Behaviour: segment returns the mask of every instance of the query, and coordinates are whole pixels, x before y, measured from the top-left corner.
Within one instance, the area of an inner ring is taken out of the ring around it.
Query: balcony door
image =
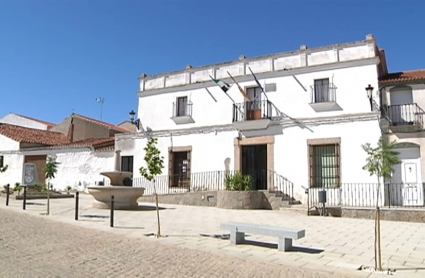
[[[252,88],[247,88],[246,91],[248,95],[251,100],[251,102],[246,102],[246,107],[245,111],[246,115],[246,120],[254,120],[261,119],[262,117],[262,112],[261,107],[262,109],[261,100],[261,89],[258,87],[250,87]]]
[[[390,115],[391,121],[395,124],[406,124],[418,122],[417,121],[413,104],[413,98],[412,89],[409,87],[401,87],[399,88],[395,88],[391,89],[390,94],[390,105],[391,103],[390,111]]]
[[[331,101],[330,97],[329,88],[330,88],[329,79],[317,79],[319,80],[314,80],[314,91],[315,103],[322,102],[327,102]]]

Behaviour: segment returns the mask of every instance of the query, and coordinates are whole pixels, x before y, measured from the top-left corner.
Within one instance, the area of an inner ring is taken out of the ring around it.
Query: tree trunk
[[[375,270],[379,270],[380,271],[382,270],[381,257],[381,249],[380,228],[380,214],[379,203],[380,183],[380,175],[378,172],[378,181],[376,206],[375,225],[375,241],[374,245],[375,253]]]
[[[50,206],[49,191],[49,184],[47,184],[47,215],[49,215],[50,211]]]
[[[158,199],[158,195],[156,191],[156,187],[155,182],[154,180],[154,189],[155,199],[157,215],[157,226],[158,224],[157,238],[161,237],[160,226],[160,221],[159,210]]]

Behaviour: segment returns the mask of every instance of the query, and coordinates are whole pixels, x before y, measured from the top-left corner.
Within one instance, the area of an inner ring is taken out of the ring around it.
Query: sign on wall
[[[35,164],[33,163],[24,163],[23,184],[26,185],[31,185],[35,184],[39,182],[39,176],[38,178],[37,168]]]

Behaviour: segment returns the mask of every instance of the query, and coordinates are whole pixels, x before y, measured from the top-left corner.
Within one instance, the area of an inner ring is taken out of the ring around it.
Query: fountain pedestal
[[[132,172],[113,171],[111,172],[104,172],[99,174],[109,177],[111,181],[110,186],[94,186],[88,187],[89,194],[91,194],[94,198],[93,207],[101,209],[109,209],[111,202],[111,196],[114,196],[114,209],[121,210],[126,210],[124,209],[133,210],[138,208],[137,199],[144,195],[144,188],[136,188],[129,186],[124,186],[123,183],[124,179],[132,177]]]

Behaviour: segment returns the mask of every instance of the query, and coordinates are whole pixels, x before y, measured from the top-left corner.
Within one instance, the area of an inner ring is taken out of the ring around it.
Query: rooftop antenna
[[[96,101],[101,104],[101,109],[100,120],[102,120],[103,109],[103,105],[105,100],[103,97],[99,97],[95,99],[97,100]]]

